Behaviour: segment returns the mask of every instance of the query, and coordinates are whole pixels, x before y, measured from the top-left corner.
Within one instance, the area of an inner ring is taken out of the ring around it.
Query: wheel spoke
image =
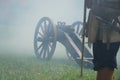
[[[41,44],[40,45],[37,49],[37,52],[43,45],[43,43]]]
[[[48,22],[44,23],[45,25],[46,34],[49,35],[51,34],[51,29],[50,31],[51,26],[50,22],[46,23]]]
[[[49,56],[49,45],[47,48],[47,56]]]
[[[43,34],[39,32],[38,33],[42,38],[43,36]]]
[[[80,36],[81,32],[81,27],[82,23],[80,22],[74,22],[76,23],[72,23],[74,24],[72,25],[75,30],[75,33],[79,34]]]
[[[44,52],[44,46],[42,46],[39,56],[40,57],[41,57],[43,52]]]
[[[41,29],[42,33],[45,34],[45,29],[43,25],[42,24]]]
[[[52,44],[50,42],[48,45],[51,50],[52,48]]]
[[[47,50],[47,46],[45,44],[44,50],[43,59],[47,58],[46,54]]]
[[[37,41],[38,41],[42,42],[43,40],[43,38],[39,37],[38,36]]]
[[[82,28],[79,34],[80,35],[82,35],[83,29],[84,28]]]

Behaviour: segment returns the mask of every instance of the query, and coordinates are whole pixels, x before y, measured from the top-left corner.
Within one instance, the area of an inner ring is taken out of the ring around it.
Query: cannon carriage
[[[34,48],[35,54],[38,59],[45,60],[50,60],[52,57],[54,53],[57,43],[58,42],[65,46],[65,48],[66,48],[68,57],[69,57],[76,61],[75,62],[79,65],[81,64],[81,59],[82,53],[81,55],[82,45],[82,32],[83,26],[82,22],[78,21],[75,22],[71,25],[66,25],[65,22],[59,22],[56,24],[55,25],[51,19],[47,17],[42,17],[44,18],[40,19],[36,27],[34,37]],[[92,58],[93,56],[91,47],[86,43],[85,45],[84,56],[84,66],[87,67],[91,67],[93,66],[92,62]]]

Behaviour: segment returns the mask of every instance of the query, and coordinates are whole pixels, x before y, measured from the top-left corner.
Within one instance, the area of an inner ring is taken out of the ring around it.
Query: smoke
[[[43,17],[45,16],[51,18],[56,25],[58,21],[64,21],[69,25],[73,24],[76,21],[82,21],[83,19],[83,1],[85,0],[0,0],[0,53],[4,52],[7,53],[15,52],[16,54],[23,53],[23,54],[28,53],[34,54],[33,46],[33,42],[34,34],[37,22]],[[56,54],[59,53],[63,53],[56,56],[62,56],[62,54],[66,55],[65,50],[65,48],[61,45],[58,44],[56,48]],[[118,59],[119,57],[120,59],[120,55],[118,55]],[[120,52],[119,50],[119,53],[117,54],[119,54]]]
[[[83,9],[82,11],[83,3],[82,5],[83,0],[76,1],[72,0],[0,0],[0,53],[4,52],[7,53],[15,52],[17,55],[19,51],[20,52],[24,54],[24,52],[32,52],[30,53],[34,54],[33,46],[33,42],[34,34],[37,22],[43,17],[46,16],[51,18],[56,25],[57,21],[64,21],[68,24],[70,24],[70,25],[76,21],[81,21],[82,19]],[[62,51],[62,50],[55,49],[57,50],[56,52]],[[65,51],[63,48],[63,53]]]

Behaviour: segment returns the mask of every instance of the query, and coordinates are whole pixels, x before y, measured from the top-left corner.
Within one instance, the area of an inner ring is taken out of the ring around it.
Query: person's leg
[[[104,69],[99,69],[101,70],[97,71],[97,75],[96,80],[114,80],[114,70],[113,70],[109,68],[102,68]]]
[[[93,61],[94,65],[94,70],[97,71],[97,75],[96,80],[114,80],[114,68],[118,67],[117,66],[116,59],[116,55],[119,48],[120,43],[116,43],[110,44],[109,50],[107,49],[106,44],[105,44],[100,41],[96,42],[93,44],[93,59],[94,57]]]

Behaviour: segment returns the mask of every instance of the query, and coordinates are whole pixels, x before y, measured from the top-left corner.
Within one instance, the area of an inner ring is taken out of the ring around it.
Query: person
[[[97,71],[97,75],[96,80],[114,80],[114,69],[117,68],[117,62],[116,58],[117,54],[120,44],[120,0],[86,0],[86,7],[90,9],[87,23],[86,24],[87,28],[84,29],[86,29],[86,33],[88,38],[88,42],[93,43],[93,58],[94,70]]]

